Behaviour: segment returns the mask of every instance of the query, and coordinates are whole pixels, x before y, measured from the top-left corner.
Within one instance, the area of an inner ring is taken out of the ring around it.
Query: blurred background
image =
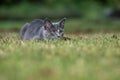
[[[120,30],[120,0],[0,0],[0,32],[9,32],[11,31],[18,32],[23,25],[27,22],[29,22],[35,19],[41,18],[42,19],[46,18],[46,17],[51,19],[51,20],[55,22],[65,17],[67,18],[65,25],[65,31],[68,33],[88,33],[105,32],[119,32]]]

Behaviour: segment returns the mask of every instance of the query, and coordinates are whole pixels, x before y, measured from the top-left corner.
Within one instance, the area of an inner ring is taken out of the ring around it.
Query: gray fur
[[[63,19],[56,23],[52,23],[49,19],[41,20],[43,19],[36,19],[29,23],[27,23],[21,28],[20,33],[20,37],[21,39],[34,40],[38,40],[42,39],[46,40],[47,39],[62,38],[64,34],[64,28],[65,18],[63,18]]]

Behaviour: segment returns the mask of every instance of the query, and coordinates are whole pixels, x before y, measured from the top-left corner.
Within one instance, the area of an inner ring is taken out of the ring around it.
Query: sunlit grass
[[[54,40],[40,41],[36,41],[20,40],[17,33],[4,33],[0,34],[0,80],[118,80],[120,79],[119,74],[120,76],[120,61],[119,63],[120,57],[120,33],[109,33],[105,34],[101,33],[95,34],[85,34],[77,35],[71,34],[64,35],[71,38],[71,40]]]

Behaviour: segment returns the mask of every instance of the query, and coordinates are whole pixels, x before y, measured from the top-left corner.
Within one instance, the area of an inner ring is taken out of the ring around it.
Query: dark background
[[[120,23],[119,25],[120,17],[120,0],[1,0],[0,3],[0,22],[1,26],[0,27],[0,31],[6,31],[8,30],[19,31],[20,28],[27,22],[29,22],[33,20],[33,19],[40,18],[44,19],[45,17],[49,18],[53,21],[57,21],[64,17],[68,18],[67,19],[66,24],[66,31],[69,32],[99,32],[115,32],[120,30]]]

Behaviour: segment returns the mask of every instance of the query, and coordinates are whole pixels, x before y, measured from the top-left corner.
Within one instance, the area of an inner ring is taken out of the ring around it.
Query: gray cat
[[[34,40],[42,40],[43,39],[44,40],[49,39],[62,38],[64,34],[64,25],[66,18],[64,18],[58,22],[54,23],[53,23],[48,19],[47,18],[44,20],[40,19],[36,19],[29,23],[27,23],[21,28],[20,33],[20,37],[21,39]]]

